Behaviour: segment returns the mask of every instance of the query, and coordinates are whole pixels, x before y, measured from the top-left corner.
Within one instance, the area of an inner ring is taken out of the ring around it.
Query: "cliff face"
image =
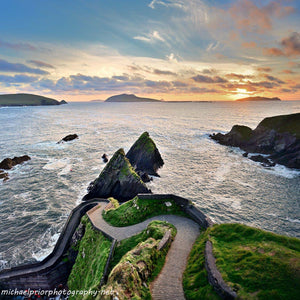
[[[235,125],[228,134],[223,134],[220,133],[209,136],[213,139],[224,145],[239,147],[246,152],[269,154],[268,158],[272,160],[274,163],[278,163],[286,166],[292,168],[300,169],[300,113],[297,114],[285,115],[266,118],[253,130],[246,126]]]
[[[154,142],[150,137],[148,132],[144,132],[139,138],[133,145],[130,149],[126,155],[130,162],[137,172],[138,171],[144,172],[150,175],[158,176],[157,171],[160,167],[162,167],[164,163],[162,158]]]
[[[139,193],[151,193],[139,176],[134,170],[131,165],[129,161],[126,157],[123,149],[119,149],[114,155],[105,167],[97,179],[91,182],[88,188],[88,194],[84,196],[83,200],[86,200],[94,198],[104,198],[113,197],[121,201],[125,201],[133,198]]]

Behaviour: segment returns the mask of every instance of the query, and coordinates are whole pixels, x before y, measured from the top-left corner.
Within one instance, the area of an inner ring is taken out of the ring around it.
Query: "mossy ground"
[[[169,247],[167,247],[160,251],[157,250],[157,245],[167,230],[171,230],[172,239],[175,237],[176,231],[175,227],[167,222],[157,221],[153,221],[148,226],[148,227],[139,234],[122,241],[118,245],[115,250],[114,257],[111,263],[110,267],[112,271],[109,276],[108,282],[104,289],[117,291],[119,299],[151,299],[149,285],[160,272],[164,264],[166,255],[168,251]]]
[[[184,216],[188,217],[174,201],[170,199],[154,200],[138,199],[140,198],[136,197],[135,198],[121,205],[116,209],[112,209],[107,211],[103,211],[103,217],[105,221],[114,226],[122,227],[123,226],[127,226],[139,223],[151,217],[163,214],[172,214]],[[171,206],[167,207],[166,203],[171,203]]]
[[[75,263],[69,276],[68,281],[68,286],[70,290],[75,290],[79,291],[86,290],[97,290],[98,287],[103,274],[104,268],[110,251],[111,243],[108,239],[103,236],[103,234],[93,229],[91,224],[87,218],[88,217],[83,217],[82,220],[86,227],[84,236],[80,242],[78,255]],[[68,298],[71,300],[82,300],[84,296],[78,295]],[[83,299],[89,299],[93,296],[87,296]]]
[[[148,153],[153,153],[156,148],[156,146],[154,142],[150,137],[148,132],[144,132],[135,143],[134,142],[133,148],[137,150],[142,149],[146,151]]]
[[[189,258],[187,268],[184,274],[184,288],[187,299],[214,299],[211,295],[208,297],[209,288],[206,275],[204,268],[204,256],[203,254],[205,242],[209,238],[212,242],[217,266],[226,282],[235,290],[241,299],[297,299],[300,294],[300,241],[299,239],[282,236],[240,224],[223,224],[213,226],[201,235],[194,245]]]

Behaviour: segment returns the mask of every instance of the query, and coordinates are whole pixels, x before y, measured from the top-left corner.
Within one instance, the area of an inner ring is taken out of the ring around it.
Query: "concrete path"
[[[165,264],[161,272],[151,285],[150,288],[153,300],[163,300],[170,299],[174,300],[185,299],[182,284],[182,275],[186,267],[187,259],[193,244],[199,234],[199,225],[190,219],[173,215],[162,215],[150,218],[138,224],[126,227],[114,227],[105,222],[102,216],[102,212],[108,202],[100,202],[98,206],[87,213],[94,226],[107,233],[118,240],[122,240],[137,234],[146,228],[149,223],[154,220],[166,221],[174,225],[177,229],[177,233],[167,255]]]

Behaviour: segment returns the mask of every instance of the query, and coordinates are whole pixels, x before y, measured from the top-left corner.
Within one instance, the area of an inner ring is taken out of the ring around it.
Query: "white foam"
[[[47,164],[43,166],[43,169],[50,170],[62,169],[66,167],[70,162],[70,158],[58,159],[51,158]]]
[[[61,234],[57,233],[52,236],[51,237],[50,241],[49,246],[48,248],[43,248],[34,253],[32,253],[32,257],[36,259],[37,261],[41,261],[45,258],[52,252],[53,248],[55,245],[60,235]]]
[[[275,167],[267,168],[263,168],[264,171],[268,173],[275,174],[273,175],[279,176],[290,179],[292,179],[300,176],[300,171],[298,170],[296,170],[290,169],[284,166],[280,165],[277,164]]]
[[[72,171],[72,164],[68,164],[57,174],[61,176],[63,175],[66,175]]]
[[[234,179],[232,180],[240,185],[244,186],[245,187],[249,187],[254,188],[253,185],[250,184],[237,179]]]
[[[221,165],[216,171],[214,175],[215,179],[217,182],[221,182],[225,181],[227,176],[226,175],[230,172],[231,168],[231,164],[227,163],[228,164]]]
[[[292,219],[287,217],[286,220],[293,223],[300,223],[300,220],[298,219]]]

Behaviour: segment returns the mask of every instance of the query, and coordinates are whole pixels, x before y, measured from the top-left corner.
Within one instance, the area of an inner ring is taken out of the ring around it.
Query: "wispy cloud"
[[[154,43],[158,41],[163,42],[165,42],[165,40],[160,34],[158,31],[154,30],[148,34],[141,36],[135,36],[134,39],[136,40],[140,40],[149,43]]]
[[[36,68],[32,68],[20,63],[11,63],[5,60],[1,59],[0,60],[0,72],[7,72],[26,73],[37,74],[41,75],[45,75],[49,74],[49,72]]]
[[[15,50],[35,51],[39,50],[38,49],[37,47],[32,45],[33,44],[27,43],[21,43],[23,42],[18,43],[14,43],[8,42],[1,40],[0,41],[0,47],[5,48],[7,48]]]
[[[191,78],[196,82],[201,83],[226,83],[227,81],[227,80],[218,76],[213,77],[201,75],[198,75]]]
[[[267,55],[274,56],[299,56],[300,54],[300,33],[296,32],[293,32],[290,36],[282,39],[280,44],[281,48],[271,47],[273,48],[265,48],[263,52]]]
[[[159,5],[166,7],[173,7],[177,8],[184,9],[184,2],[186,1],[164,1],[156,0],[152,0],[150,4],[148,6],[153,9],[154,9]]]
[[[32,64],[40,68],[47,68],[54,69],[56,68],[52,65],[42,61],[36,60],[28,60],[27,62]]]

